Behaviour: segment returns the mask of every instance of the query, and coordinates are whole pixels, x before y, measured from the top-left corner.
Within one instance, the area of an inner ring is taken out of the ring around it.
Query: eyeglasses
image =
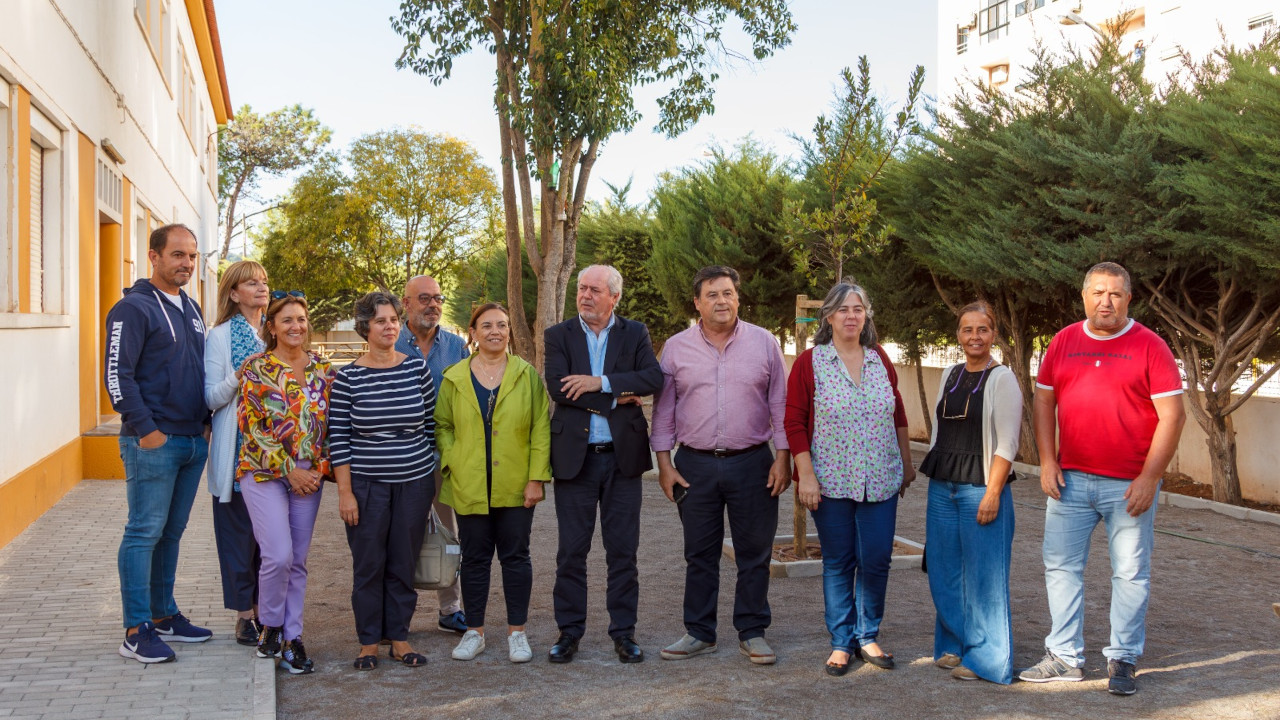
[[[304,292],[300,290],[293,290],[287,291],[281,290],[271,291],[270,297],[274,300],[280,300],[286,297],[292,297],[306,299],[306,296]]]
[[[942,419],[949,420],[967,420],[970,399],[981,388],[985,376],[992,365],[993,359],[989,358],[986,365],[973,389],[966,393],[964,407],[959,415],[948,414],[947,408],[949,399],[959,386],[966,372],[965,366],[961,366],[952,387],[943,399],[942,408]]]
[[[974,393],[970,392],[965,394],[965,402],[964,407],[960,414],[948,414],[947,406],[951,395],[944,396],[942,412],[942,419],[949,420],[966,420],[969,407],[969,401]]]
[[[433,303],[442,305],[447,301],[447,297],[442,294],[429,295],[427,294],[421,294],[417,296],[418,302],[424,305],[428,305]]]

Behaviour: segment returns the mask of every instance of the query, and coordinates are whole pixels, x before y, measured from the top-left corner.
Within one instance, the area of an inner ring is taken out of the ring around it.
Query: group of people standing
[[[151,235],[152,278],[139,281],[109,313],[106,382],[121,421],[130,513],[119,556],[126,636],[119,653],[146,663],[175,659],[165,641],[201,642],[213,634],[188,622],[172,599],[177,550],[206,457],[226,606],[237,613],[235,638],[295,674],[313,670],[301,638],[307,554],[325,480],[335,480],[352,557],[358,670],[377,668],[379,643],[390,642],[389,658],[415,668],[428,661],[407,642],[417,598],[412,576],[429,517],[456,529],[461,547],[460,595],[441,595],[439,627],[463,633],[451,657],[470,661],[483,651],[492,559],[500,561],[510,661],[527,663],[534,656],[525,632],[532,584],[530,539],[534,509],[552,482],[559,537],[553,598],[559,636],[547,654],[551,663],[571,663],[586,632],[588,556],[598,517],[607,567],[608,632],[620,663],[644,661],[636,636],[642,474],[657,464],[659,484],[682,518],[685,562],[684,635],[659,653],[674,661],[716,651],[720,553],[727,513],[737,569],[733,616],[740,652],[755,664],[776,662],[764,633],[772,621],[767,592],[780,495],[796,478],[798,499],[812,514],[822,548],[825,616],[832,643],[825,673],[844,676],[855,659],[889,670],[895,661],[879,640],[899,500],[916,478],[895,368],[878,341],[870,298],[861,287],[842,282],[830,290],[820,310],[814,347],[799,354],[789,372],[773,334],[738,318],[738,273],[720,265],[701,269],[691,282],[698,323],[668,339],[659,361],[643,324],[615,315],[623,279],[613,267],[593,264],[578,275],[577,316],[545,330],[545,375],[510,351],[510,317],[497,302],[474,308],[468,327],[470,345],[439,326],[445,298],[434,278],[413,277],[401,297],[375,291],[357,302],[352,313],[369,352],[339,371],[309,349],[308,300],[298,291],[270,291],[263,267],[248,260],[230,266],[220,282],[218,320],[206,339],[199,307],[181,291],[198,257],[190,230],[175,224]],[[1033,413],[1048,503],[1043,551],[1052,624],[1044,659],[1018,676],[1030,682],[1083,678],[1083,570],[1093,527],[1105,520],[1113,568],[1112,642],[1107,648],[1111,693],[1130,695],[1143,646],[1156,490],[1182,427],[1181,380],[1166,343],[1127,316],[1131,281],[1122,267],[1103,262],[1087,272],[1082,292],[1086,318],[1055,335],[1040,367]],[[956,335],[966,360],[943,371],[932,438],[919,472],[928,478],[927,565],[936,614],[934,660],[959,680],[1013,681],[1013,645],[1008,579],[1015,522],[1010,490],[1022,419],[1022,393],[1012,372],[990,354],[1000,331],[991,308],[979,301],[960,310]],[[654,394],[651,430],[640,400]],[[212,447],[205,445],[212,411]]]

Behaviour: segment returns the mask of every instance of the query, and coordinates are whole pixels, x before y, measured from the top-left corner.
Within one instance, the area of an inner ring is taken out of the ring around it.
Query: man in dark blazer
[[[586,566],[599,506],[602,538],[606,553],[609,632],[620,660],[625,663],[642,662],[644,654],[634,639],[639,587],[636,559],[642,494],[641,475],[653,467],[648,444],[648,428],[640,402],[641,396],[652,394],[662,387],[663,377],[645,325],[612,314],[622,292],[622,277],[612,266],[592,265],[579,272],[576,302],[579,316],[545,329],[545,377],[555,409],[551,425],[551,446],[554,498],[559,530],[556,579],[553,594],[555,614],[561,635],[548,654],[551,663],[571,662],[585,629],[587,601]]]

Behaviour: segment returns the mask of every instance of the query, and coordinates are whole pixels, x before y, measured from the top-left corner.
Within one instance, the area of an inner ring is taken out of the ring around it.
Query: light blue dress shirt
[[[608,394],[612,394],[611,386],[608,379],[603,373],[603,369],[609,334],[615,323],[615,316],[611,314],[606,327],[597,335],[579,315],[579,319],[585,336],[589,354],[591,374],[601,378],[602,387],[601,392]],[[607,419],[602,415],[593,413],[590,418],[588,443],[593,444],[613,442]],[[616,398],[613,404],[616,408]]]

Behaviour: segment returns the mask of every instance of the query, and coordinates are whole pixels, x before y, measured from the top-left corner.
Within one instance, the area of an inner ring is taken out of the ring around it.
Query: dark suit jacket
[[[640,406],[631,404],[612,406],[615,399],[653,394],[663,386],[663,374],[652,348],[647,328],[644,324],[615,315],[615,324],[609,332],[603,367],[613,393],[594,392],[581,394],[576,400],[569,400],[561,390],[562,379],[568,375],[592,375],[586,337],[580,320],[577,316],[544,330],[545,378],[555,409],[551,424],[551,452],[553,476],[558,479],[568,479],[579,475],[587,450],[591,414],[603,415],[607,418],[614,445],[616,462],[623,475],[637,476],[653,467],[648,442],[648,426]]]

